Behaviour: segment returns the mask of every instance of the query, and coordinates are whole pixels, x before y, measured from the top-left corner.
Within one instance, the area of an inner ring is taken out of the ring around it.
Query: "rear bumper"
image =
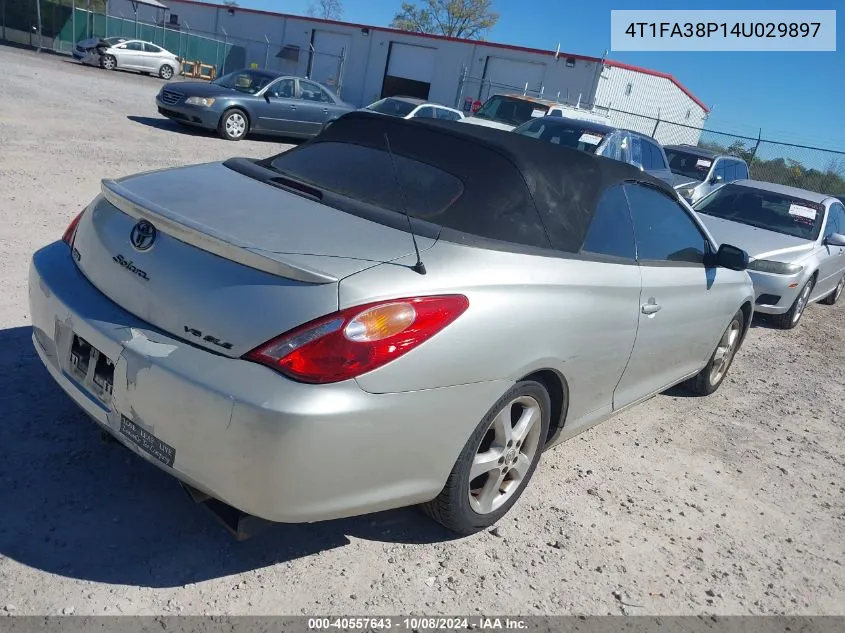
[[[156,103],[159,114],[168,118],[191,125],[208,129],[216,129],[220,118],[220,113],[208,108],[183,104],[169,105],[156,98]]]
[[[66,245],[59,241],[35,253],[29,269],[29,297],[35,349],[54,380],[95,421],[140,456],[184,482],[247,513],[276,522],[307,522],[357,515],[428,501],[440,492],[457,457],[479,420],[511,384],[498,381],[411,392],[381,395],[365,393],[354,381],[320,386],[301,384],[285,379],[268,368],[246,361],[215,355],[159,331],[122,310],[92,286],[76,268]],[[74,334],[85,339],[115,363],[112,396],[101,402],[84,383],[73,378],[68,357]],[[170,465],[146,451],[120,429],[127,419],[168,446]]]

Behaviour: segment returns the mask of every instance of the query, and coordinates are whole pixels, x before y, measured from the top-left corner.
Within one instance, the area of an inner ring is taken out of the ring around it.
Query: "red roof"
[[[556,55],[564,57],[599,63],[603,61],[606,66],[616,67],[666,79],[674,84],[708,114],[711,110],[688,89],[671,74],[601,58],[581,55],[520,46],[439,35],[412,32],[386,27],[376,26],[276,12],[238,7],[233,10],[250,13],[306,20],[319,23],[370,29],[376,31],[408,35],[408,34],[431,39],[479,45],[495,48],[552,56]],[[229,8],[224,5],[196,0],[177,0],[175,1],[216,8]]]

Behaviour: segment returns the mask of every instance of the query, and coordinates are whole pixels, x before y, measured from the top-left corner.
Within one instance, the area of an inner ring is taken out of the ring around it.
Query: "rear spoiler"
[[[112,179],[102,179],[102,195],[108,202],[128,215],[138,220],[145,219],[153,223],[157,228],[180,241],[223,258],[266,273],[306,283],[320,284],[337,283],[339,278],[322,271],[292,261],[284,255],[253,248],[248,245],[234,243],[205,226],[183,217],[144,199]]]

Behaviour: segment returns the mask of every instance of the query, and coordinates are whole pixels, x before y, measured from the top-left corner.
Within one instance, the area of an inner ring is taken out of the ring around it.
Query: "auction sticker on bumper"
[[[120,432],[125,436],[131,440],[143,450],[157,459],[169,467],[172,467],[175,459],[175,449],[162,441],[121,414]]]

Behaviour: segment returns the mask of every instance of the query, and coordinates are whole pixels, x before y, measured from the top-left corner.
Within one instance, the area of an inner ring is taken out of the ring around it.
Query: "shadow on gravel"
[[[163,117],[158,118],[132,115],[128,115],[127,119],[133,122],[153,128],[167,131],[181,133],[193,136],[202,136],[217,137],[216,132],[202,128],[180,124],[170,119]],[[256,134],[251,134],[246,137],[246,140],[253,141],[259,141],[280,144],[278,143],[298,145],[304,140],[280,136],[276,136]]]
[[[237,543],[202,506],[194,505],[175,480],[116,443],[101,444],[98,429],[53,382],[33,350],[29,326],[0,330],[0,385],[0,443],[4,453],[0,463],[0,555],[42,571],[90,581],[153,587],[174,587],[252,570],[347,545],[349,536],[376,541],[414,544],[446,541],[455,537],[414,509],[391,511],[358,518],[306,525],[276,524],[247,541]]]

